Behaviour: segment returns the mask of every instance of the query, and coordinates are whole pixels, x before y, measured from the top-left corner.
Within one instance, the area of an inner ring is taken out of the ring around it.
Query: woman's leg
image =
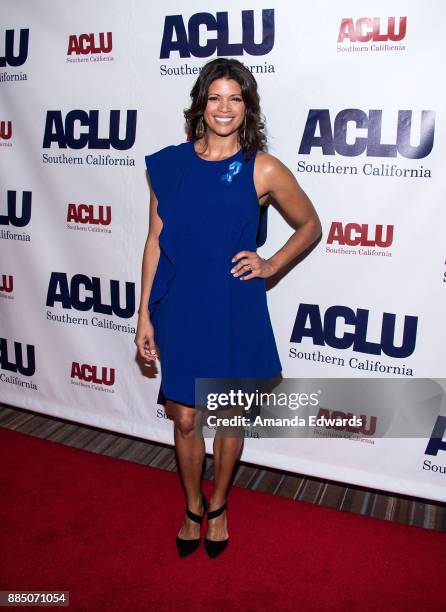
[[[174,433],[175,449],[182,483],[185,493],[187,506],[192,512],[201,515],[203,511],[201,497],[201,477],[205,452],[205,447],[201,422],[203,414],[200,410],[189,407],[167,399],[166,404],[166,414],[174,420]],[[194,539],[199,537],[200,525],[190,519],[185,515],[183,524],[177,535],[183,539]]]
[[[213,448],[214,454],[214,489],[210,499],[208,511],[215,510],[221,506],[227,498],[230,483],[234,470],[235,465],[241,454],[243,448],[244,436],[244,428],[235,426],[230,428],[226,427],[218,428],[214,438]],[[208,523],[208,529],[206,537],[211,540],[223,540],[228,538],[226,511],[220,515],[212,519]],[[229,411],[218,410],[218,417],[233,416],[235,411],[227,412]]]

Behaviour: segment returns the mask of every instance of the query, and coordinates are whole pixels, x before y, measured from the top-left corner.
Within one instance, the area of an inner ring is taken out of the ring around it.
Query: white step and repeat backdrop
[[[2,402],[145,438],[173,444],[172,424],[156,401],[159,385],[159,366],[146,370],[137,362],[134,342],[142,254],[148,226],[149,192],[143,156],[185,139],[183,111],[190,103],[189,93],[202,65],[217,56],[235,57],[249,67],[258,81],[269,141],[269,150],[291,169],[316,206],[323,225],[323,238],[311,253],[268,291],[268,303],[286,378],[441,379],[444,374],[446,268],[444,186],[445,132],[444,39],[442,30],[446,8],[435,2],[294,2],[281,0],[240,2],[164,2],[158,5],[140,0],[66,3],[48,0],[34,2],[1,0],[0,61],[0,252],[0,386]],[[393,402],[378,399],[370,410],[358,405],[369,424],[358,432],[322,429],[311,438],[246,438],[242,459],[267,466],[445,501],[446,420],[441,386],[435,403],[427,405],[419,398],[415,416],[422,423],[427,436],[374,437],[373,433],[393,419]],[[259,254],[268,257],[282,246],[293,231],[276,209],[269,206],[268,239]],[[212,451],[212,438],[206,438],[207,450]]]

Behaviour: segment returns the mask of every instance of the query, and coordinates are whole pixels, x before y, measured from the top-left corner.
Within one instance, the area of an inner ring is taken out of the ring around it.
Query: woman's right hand
[[[153,326],[148,317],[139,317],[136,335],[134,341],[138,348],[139,355],[147,362],[159,359],[158,351],[155,343]]]

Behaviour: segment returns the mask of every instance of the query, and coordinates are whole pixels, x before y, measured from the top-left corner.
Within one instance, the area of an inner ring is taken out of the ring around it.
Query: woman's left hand
[[[258,255],[256,251],[241,251],[235,254],[232,261],[236,264],[230,270],[234,277],[239,277],[240,280],[248,280],[256,277],[267,278],[273,275],[275,271],[271,263]]]

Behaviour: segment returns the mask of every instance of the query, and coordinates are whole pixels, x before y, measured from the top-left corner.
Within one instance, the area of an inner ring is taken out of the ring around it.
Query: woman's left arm
[[[264,153],[257,156],[255,167],[254,178],[257,190],[261,195],[259,199],[271,195],[294,227],[295,231],[283,246],[272,256],[268,260],[264,260],[255,253],[248,251],[240,251],[235,255],[234,260],[240,260],[238,264],[233,267],[236,276],[252,267],[252,272],[241,277],[240,280],[248,280],[256,276],[267,278],[275,274],[311,245],[317,239],[321,236],[322,228],[319,217],[311,201],[300,186],[293,174],[286,165],[270,154]]]

